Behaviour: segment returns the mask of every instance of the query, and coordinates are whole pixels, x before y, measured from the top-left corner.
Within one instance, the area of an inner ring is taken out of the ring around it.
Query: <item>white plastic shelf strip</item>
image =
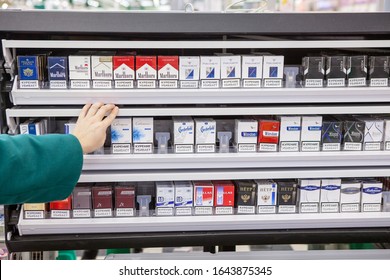
[[[201,154],[130,154],[84,155],[84,161],[83,170],[127,170],[168,169],[209,169],[236,168],[240,169],[247,168],[281,168],[304,167],[329,167],[342,166],[349,167],[358,166],[362,167],[367,166],[388,166],[390,162],[390,151],[344,151],[340,152],[291,152],[257,153],[223,153]]]
[[[207,116],[222,116],[257,115],[288,115],[321,114],[325,115],[330,114],[385,114],[390,112],[390,105],[378,105],[339,105],[297,106],[293,107],[289,106],[265,106],[261,107],[255,106],[211,106],[171,107],[148,107],[126,108],[120,108],[118,116]],[[71,107],[52,108],[48,107],[37,106],[35,107],[14,107],[5,111],[8,118],[13,117],[74,117],[78,116],[81,110],[81,106],[77,108]]]
[[[83,90],[71,89],[61,90],[39,89],[18,89],[14,85],[12,93],[12,100],[15,105],[82,105],[88,103],[100,102],[127,105],[184,104],[246,104],[315,103],[333,103],[390,102],[390,88],[372,88],[368,87],[356,88],[288,88],[270,89],[266,88],[252,89],[243,88],[235,89],[158,89],[154,90],[142,89],[93,89]]]
[[[20,215],[18,226],[20,235],[59,234],[105,233],[163,232],[182,232],[184,228],[187,231],[202,231],[241,230],[262,230],[285,229],[353,228],[386,227],[390,227],[390,212],[378,212],[374,213],[337,213],[327,214],[323,213],[315,214],[278,214],[256,215],[238,215],[220,216],[216,215],[206,216],[187,216],[157,217],[153,216],[147,217],[115,218],[66,219],[56,219],[26,220]]]
[[[289,168],[279,168],[270,170],[247,168],[249,169],[226,169],[222,170],[216,169],[182,170],[134,170],[136,171],[127,170],[117,171],[119,170],[107,171],[102,170],[96,171],[83,171],[78,182],[112,182],[169,181],[194,180],[229,180],[252,179],[271,179],[326,178],[340,178],[363,177],[384,177],[390,175],[390,167],[340,167],[338,168],[300,168],[297,170]]]

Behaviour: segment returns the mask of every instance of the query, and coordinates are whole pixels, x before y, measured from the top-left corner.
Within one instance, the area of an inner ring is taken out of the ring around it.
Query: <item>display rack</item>
[[[335,50],[378,52],[390,50],[390,15],[386,13],[356,14],[237,14],[134,13],[36,12],[9,11],[0,13],[0,34],[7,72],[15,75],[15,55],[22,49],[138,49],[168,53],[172,51],[195,52],[199,53],[204,50],[271,50],[291,57],[291,64],[296,64],[306,51]],[[390,242],[390,213],[313,214],[228,216],[155,217],[113,219],[45,220],[26,220],[20,215],[21,207],[14,205],[6,208],[6,242],[11,252],[40,250],[80,249],[198,245],[202,246],[254,244],[378,242]],[[345,114],[390,114],[390,88],[307,88],[191,90],[142,90],[138,89],[120,90],[53,90],[43,89],[29,90],[19,89],[14,75],[14,84],[9,96],[15,106],[6,110],[9,133],[16,134],[19,118],[38,117],[77,117],[84,103],[97,101],[114,103],[120,106],[120,116],[146,116],[161,117],[184,116],[219,116]],[[390,152],[357,152],[269,153],[243,154],[239,153],[215,154],[85,155],[80,182],[114,182],[137,181],[290,178],[375,177],[390,176]]]

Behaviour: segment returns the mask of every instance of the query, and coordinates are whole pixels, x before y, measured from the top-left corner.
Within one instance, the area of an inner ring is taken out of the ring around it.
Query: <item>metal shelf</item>
[[[167,254],[163,253],[149,254],[151,253],[127,254],[113,254],[109,255],[104,259],[109,260],[165,260],[169,259],[186,260],[369,260],[377,260],[381,259],[386,260],[390,260],[390,250],[377,249],[365,250],[319,250],[297,251],[291,251],[287,250],[279,251],[272,249],[266,249],[261,251],[241,252],[218,252],[214,254],[206,252],[184,252],[186,253],[176,252]]]
[[[100,102],[126,105],[187,104],[254,104],[323,103],[359,103],[390,102],[390,87],[378,88],[371,88],[367,87],[357,88],[291,88],[269,89],[265,88],[253,89],[242,88],[238,89],[161,89],[152,90],[132,89],[125,90],[123,89],[101,89],[79,90],[75,89],[61,90],[39,89],[18,89],[15,82],[12,92],[12,100],[15,105],[82,105],[87,103]]]
[[[249,49],[253,48],[276,49],[301,49],[314,48],[318,49],[329,48],[390,48],[390,40],[320,40],[292,41],[288,40],[268,41],[229,40],[223,41],[179,41],[152,41],[88,41],[66,40],[3,40],[2,41],[4,48],[23,48],[58,49],[89,49],[93,46],[99,46],[99,49]]]
[[[388,166],[390,161],[390,151],[371,151],[349,152],[295,152],[289,153],[285,152],[273,153],[242,153],[188,154],[146,154],[142,155],[138,154],[118,155],[114,154],[98,155],[85,155],[84,158],[83,170],[126,170],[179,169],[216,169],[233,168],[237,169],[250,168],[278,168],[309,167],[331,167],[340,166],[351,167],[358,166],[362,167],[367,166]]]
[[[361,167],[352,168],[348,167],[340,168],[325,167],[321,168],[286,168],[260,169],[245,169],[241,170],[237,169],[208,169],[186,170],[133,170],[120,171],[116,170],[108,171],[101,170],[97,171],[83,171],[78,182],[126,182],[157,181],[171,181],[194,180],[230,180],[253,179],[288,179],[292,178],[296,179],[303,178],[336,178],[371,177],[384,177],[390,175],[390,167]]]
[[[390,18],[387,12],[365,13],[219,13],[203,13],[199,12],[191,13],[178,12],[96,11],[42,11],[32,10],[28,11],[14,10],[2,10],[0,14],[0,31],[11,33],[22,32],[27,35],[32,32],[40,34],[45,33],[66,34],[86,34],[90,35],[99,34],[109,35],[136,34],[163,34],[164,37],[175,34],[185,35],[210,34],[222,34],[231,35],[244,34],[277,35],[324,35],[328,36],[336,34],[345,36],[358,35],[370,35],[389,34]]]
[[[381,105],[375,104],[373,105],[340,105],[296,106],[292,107],[287,105],[285,106],[232,106],[210,106],[188,107],[152,107],[120,108],[118,116],[205,116],[229,116],[252,115],[302,115],[306,114],[311,115],[321,114],[325,115],[332,114],[385,114],[390,112],[390,105]],[[15,107],[6,110],[7,117],[75,117],[79,115],[81,107],[77,108],[63,107],[49,107],[38,106],[34,107]]]
[[[390,227],[390,212],[378,212],[376,213],[365,213],[297,214],[244,215],[218,216],[219,215],[182,217],[178,216],[170,217],[155,217],[109,218],[73,219],[59,219],[25,220],[21,214],[18,225],[19,235],[70,234],[114,233],[160,232],[180,232],[184,229],[187,231],[210,231],[241,230],[264,230],[287,229],[353,228],[376,227]]]

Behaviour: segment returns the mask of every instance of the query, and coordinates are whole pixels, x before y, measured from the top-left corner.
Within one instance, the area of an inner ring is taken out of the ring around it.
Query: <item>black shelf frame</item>
[[[175,40],[219,40],[223,39],[236,40],[270,40],[274,39],[313,40],[360,40],[373,39],[390,40],[390,13],[345,13],[243,14],[169,12],[165,13],[94,12],[34,11],[9,10],[0,12],[0,39],[17,40]],[[19,212],[14,205],[5,207],[5,224],[6,244],[10,252],[116,248],[133,247],[133,248],[169,246],[203,246],[207,247],[218,246],[229,247],[237,245],[286,244],[363,243],[369,242],[382,243],[390,243],[390,227],[380,228],[344,228],[280,230],[247,231],[241,230],[232,231],[170,232],[103,234],[41,235],[19,236],[17,225]],[[303,50],[289,50],[288,53],[300,55]]]

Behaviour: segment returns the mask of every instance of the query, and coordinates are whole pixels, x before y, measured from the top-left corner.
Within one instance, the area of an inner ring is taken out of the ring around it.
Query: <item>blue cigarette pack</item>
[[[48,72],[49,80],[68,80],[67,57],[63,57],[51,56],[52,57],[48,57]]]
[[[39,80],[39,69],[38,56],[18,56],[17,59],[19,80]]]

